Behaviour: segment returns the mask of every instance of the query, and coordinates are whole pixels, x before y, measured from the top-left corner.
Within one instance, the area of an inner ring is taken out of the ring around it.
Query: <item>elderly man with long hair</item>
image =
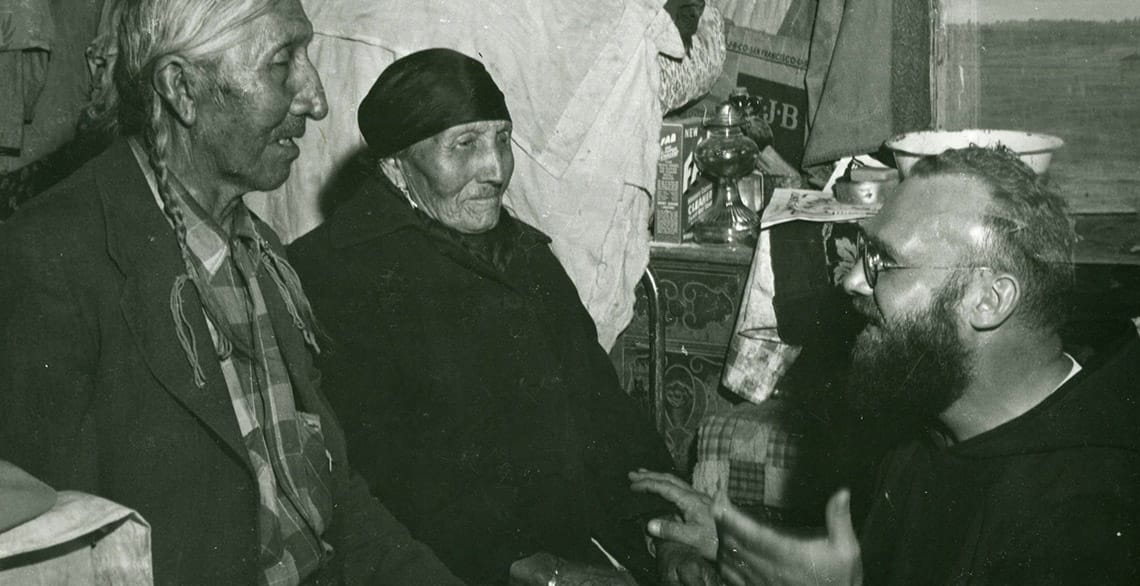
[[[116,7],[118,54],[108,112],[117,117],[118,142],[0,228],[0,459],[9,460],[56,488],[90,492],[134,508],[151,523],[155,580],[166,584],[459,583],[437,559],[372,498],[347,464],[342,433],[323,395],[311,355],[320,350],[309,305],[275,235],[241,201],[245,192],[277,188],[288,176],[307,122],[325,117],[327,106],[320,80],[306,53],[312,28],[298,0],[126,0]]]

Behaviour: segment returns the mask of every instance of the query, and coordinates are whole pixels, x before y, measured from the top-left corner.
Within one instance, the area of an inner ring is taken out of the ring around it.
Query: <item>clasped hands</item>
[[[759,523],[731,504],[723,491],[714,498],[694,489],[686,482],[670,474],[640,470],[629,474],[632,490],[656,494],[676,505],[680,513],[671,519],[653,519],[646,528],[649,534],[665,543],[677,543],[697,551],[704,559],[715,563],[721,580],[733,586],[778,584],[797,585],[858,585],[862,583],[862,568],[859,544],[851,522],[849,490],[841,490],[831,497],[826,507],[826,534],[818,536],[800,536]],[[688,586],[714,584],[706,571],[696,570],[693,559],[678,563],[677,571],[665,574],[666,584]]]

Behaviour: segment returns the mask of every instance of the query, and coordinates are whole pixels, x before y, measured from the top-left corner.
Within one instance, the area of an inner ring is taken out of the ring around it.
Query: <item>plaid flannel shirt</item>
[[[274,270],[265,257],[267,244],[257,231],[250,211],[239,201],[233,215],[229,239],[189,197],[180,193],[186,228],[186,246],[210,275],[208,285],[219,301],[233,335],[243,339],[233,346],[253,349],[250,357],[240,351],[223,352],[219,329],[207,318],[237,420],[257,478],[260,498],[259,529],[263,573],[261,584],[273,586],[296,585],[319,567],[332,548],[320,538],[332,515],[331,470],[318,416],[296,410],[291,382],[262,295],[258,271]]]

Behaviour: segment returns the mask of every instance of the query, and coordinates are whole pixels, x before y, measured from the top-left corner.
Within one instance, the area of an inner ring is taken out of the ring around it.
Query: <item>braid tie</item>
[[[187,280],[194,284],[218,333],[214,338],[216,354],[221,361],[233,355],[234,347],[224,321],[218,322],[223,316],[216,307],[210,307],[212,298],[202,293],[200,265],[194,258],[187,245],[187,230],[185,216],[176,198],[172,175],[165,160],[170,141],[169,134],[162,122],[162,104],[157,94],[152,104],[150,124],[145,129],[144,136],[148,161],[154,173],[157,192],[162,202],[162,209],[174,229],[177,243],[186,273],[176,279],[171,295],[173,312],[177,307],[177,313],[174,317],[176,329],[181,343],[185,337],[193,341],[193,333],[182,311],[182,291]],[[200,388],[204,383],[196,349],[183,343],[183,347],[195,372],[195,382]]]
[[[183,292],[186,283],[194,273],[186,245],[186,231],[185,220],[181,210],[174,199],[169,169],[166,163],[166,152],[169,147],[169,135],[162,123],[162,105],[159,97],[155,95],[152,102],[150,119],[144,130],[144,137],[148,159],[154,173],[157,192],[163,204],[162,208],[174,229],[182,260],[187,270],[187,274],[176,277],[170,293],[170,307],[175,326],[176,334],[192,368],[195,386],[201,389],[205,386],[205,378],[199,360],[196,348],[197,341],[192,328],[184,313]]]
[[[301,333],[306,343],[314,353],[319,355],[321,351],[315,331],[318,327],[315,317],[308,300],[304,293],[299,276],[288,262],[282,258],[262,239],[260,243],[264,258],[269,260],[269,273],[283,298],[294,325]]]
[[[196,348],[196,338],[190,324],[185,315],[182,297],[185,284],[190,278],[185,275],[180,275],[176,278],[170,294],[170,309],[176,326],[175,330],[180,344],[190,362],[193,372],[195,386],[200,389],[204,388],[206,383],[205,376],[199,363]]]

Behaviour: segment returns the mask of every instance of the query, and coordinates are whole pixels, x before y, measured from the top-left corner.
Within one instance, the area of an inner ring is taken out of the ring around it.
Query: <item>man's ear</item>
[[[976,330],[992,330],[1002,325],[1013,313],[1020,301],[1020,283],[1017,277],[1008,273],[996,272],[975,284],[977,288],[970,310],[970,323]]]
[[[176,55],[172,55],[161,58],[156,65],[152,81],[156,91],[166,106],[183,126],[190,127],[196,123],[196,103],[190,88],[190,81],[188,77],[191,67],[185,59]]]

